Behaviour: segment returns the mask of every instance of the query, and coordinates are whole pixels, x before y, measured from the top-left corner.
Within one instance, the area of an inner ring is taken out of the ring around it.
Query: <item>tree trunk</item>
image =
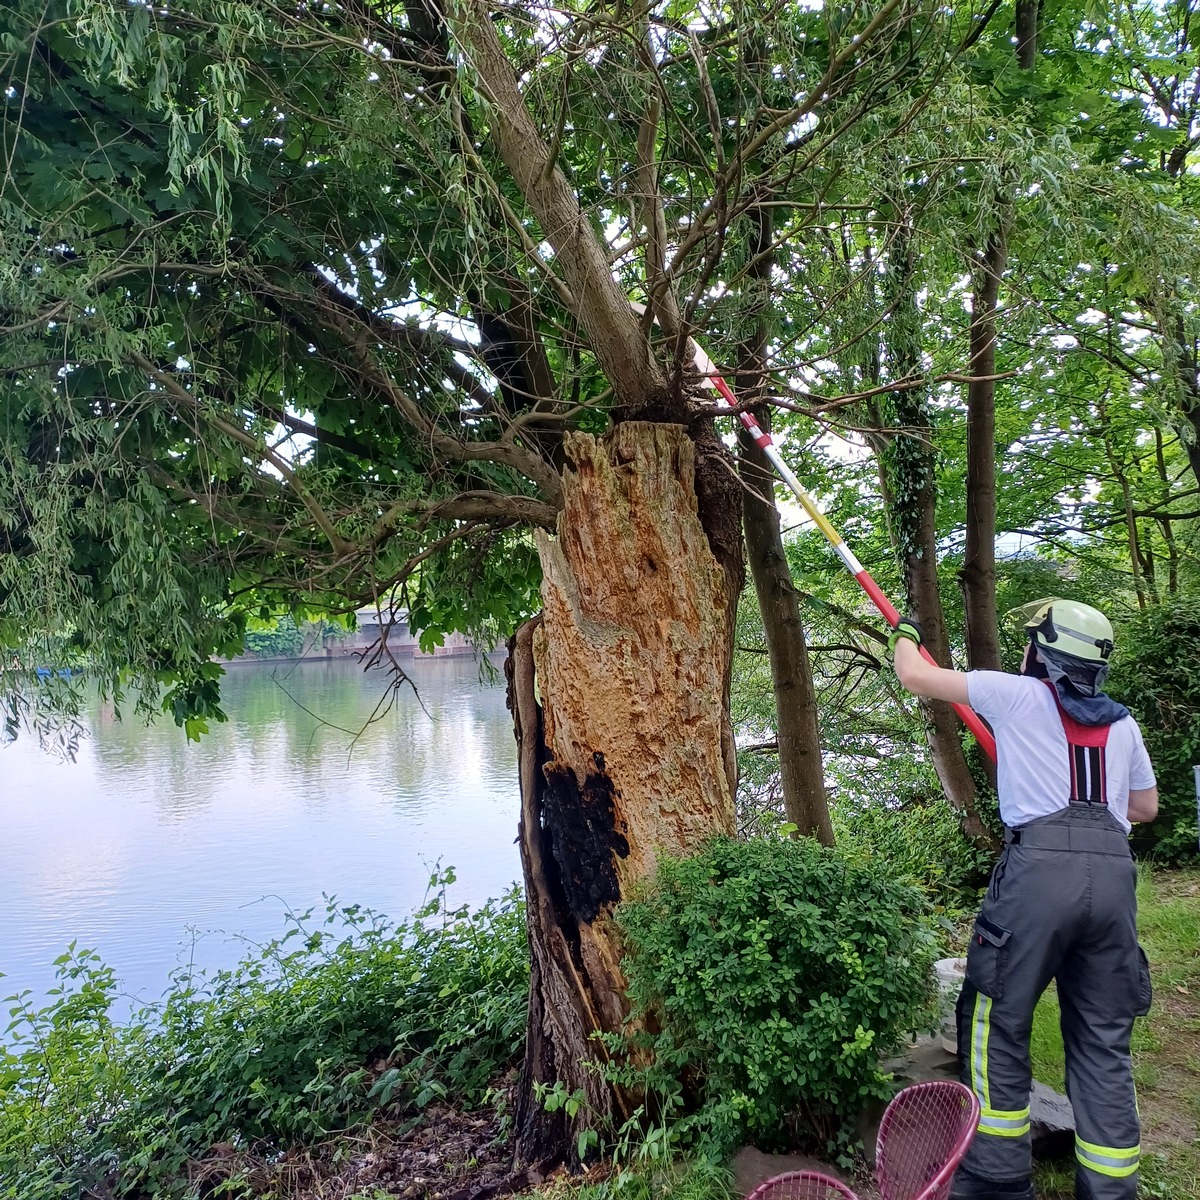
[[[1039,4],[1041,0],[1016,0],[1015,15],[1016,57],[1020,68],[1027,71],[1032,70],[1036,64]]]
[[[761,611],[776,704],[776,728],[784,806],[788,820],[796,825],[801,835],[812,836],[826,846],[834,843],[824,779],[815,690],[798,601],[782,541],[779,512],[774,501],[773,470],[758,445],[743,431],[739,433],[740,467],[745,487],[743,495],[743,518],[750,572]]]
[[[931,449],[920,447],[920,464],[915,475],[908,476],[903,487],[898,482],[893,485],[893,494],[906,497],[907,523],[917,542],[902,549],[902,567],[909,606],[922,627],[928,649],[939,664],[950,665],[950,647],[938,585],[935,512],[936,500]],[[999,846],[977,812],[975,784],[963,751],[957,718],[948,704],[924,699],[918,701],[926,723],[927,740],[937,775],[965,836],[981,849],[994,852]],[[897,440],[909,441],[918,446],[916,439],[903,436]]]
[[[975,276],[969,343],[971,381],[967,393],[966,537],[963,568],[959,576],[964,602],[968,667],[975,669],[1001,670],[1001,658],[995,595],[996,475],[995,417],[995,381],[987,378],[996,374],[996,317],[1000,285],[1007,258],[1007,205],[1002,202]],[[1039,0],[1016,0],[1014,25],[1017,63],[1020,69],[1029,73],[1036,67]],[[989,761],[988,769],[994,785],[996,768]]]
[[[995,592],[996,586],[995,553],[996,507],[995,381],[987,377],[995,375],[996,312],[1000,281],[1006,258],[1006,233],[1003,216],[987,242],[973,292],[973,312],[969,336],[971,381],[968,385],[967,416],[966,521],[964,561],[959,577],[964,601],[968,666],[973,669],[1001,670],[1001,660]]]
[[[928,649],[940,665],[950,665],[949,643],[938,583],[937,557],[935,457],[928,417],[920,388],[894,392],[893,405],[897,432],[886,455],[892,506],[892,523],[909,606],[923,628]],[[977,813],[975,785],[962,748],[957,719],[949,705],[939,701],[920,700],[931,757],[948,800],[965,835],[978,847],[994,852],[998,844]],[[893,312],[887,327],[888,357],[896,379],[920,373],[921,323],[916,301],[912,240],[902,232],[895,235],[889,259],[889,282]]]
[[[612,910],[634,883],[653,873],[656,854],[690,855],[709,837],[734,831],[733,782],[730,777],[727,690],[734,613],[729,569],[700,519],[695,443],[680,426],[628,422],[601,440],[575,433],[565,439],[564,505],[555,537],[537,535],[543,570],[543,616],[519,630],[512,646],[508,688],[519,748],[521,811],[519,840],[524,872],[532,976],[525,1067],[516,1116],[516,1160],[526,1164],[571,1157],[574,1138],[560,1114],[546,1114],[532,1097],[534,1082],[560,1083],[587,1096],[574,1128],[608,1128],[628,1115],[634,1100],[613,1090],[585,1063],[605,1057],[591,1032],[620,1030],[627,1012]]]
[[[742,500],[743,524],[751,575],[760,609],[771,670],[776,710],[776,734],[785,814],[803,836],[812,836],[826,846],[834,843],[823,771],[816,696],[797,595],[786,558],[774,488],[775,473],[761,447],[739,426],[739,468],[743,483]],[[751,229],[746,273],[749,306],[755,327],[740,351],[739,392],[744,400],[762,400],[767,376],[766,347],[769,335],[767,312],[770,303],[774,232],[773,210],[765,206],[753,208],[745,218]],[[762,404],[755,413],[764,430],[770,430],[770,410]]]

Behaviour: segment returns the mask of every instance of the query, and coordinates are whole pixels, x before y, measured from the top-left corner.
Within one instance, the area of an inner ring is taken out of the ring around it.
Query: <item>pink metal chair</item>
[[[980,1113],[979,1102],[970,1089],[955,1081],[940,1080],[916,1084],[901,1091],[890,1103],[883,1117],[877,1141],[875,1178],[882,1200],[946,1200],[954,1172],[974,1137]]]
[[[840,1182],[819,1172],[805,1170],[785,1173],[766,1180],[747,1196],[745,1200],[858,1200],[857,1195]]]
[[[947,1080],[916,1084],[905,1089],[894,1097],[884,1114],[877,1139],[875,1180],[882,1200],[946,1200],[954,1172],[974,1137],[980,1113],[978,1100],[969,1089],[959,1083]],[[788,1172],[762,1182],[745,1200],[859,1200],[855,1193],[836,1179],[814,1171]]]

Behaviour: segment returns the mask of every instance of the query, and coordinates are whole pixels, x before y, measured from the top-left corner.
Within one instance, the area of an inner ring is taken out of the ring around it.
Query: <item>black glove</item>
[[[906,616],[899,618],[895,626],[891,631],[888,638],[888,650],[894,655],[896,644],[902,638],[910,640],[920,647],[923,643],[923,630],[915,619]]]

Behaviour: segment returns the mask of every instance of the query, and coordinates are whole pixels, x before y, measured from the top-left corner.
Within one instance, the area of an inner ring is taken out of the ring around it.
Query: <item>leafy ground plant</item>
[[[291,917],[285,936],[256,950],[234,969],[207,977],[182,974],[161,1003],[143,1009],[122,1025],[109,1019],[118,988],[111,970],[86,951],[74,949],[59,963],[59,983],[45,1007],[35,1010],[27,996],[10,1000],[12,1018],[0,1056],[0,1196],[13,1200],[48,1200],[87,1193],[168,1197],[187,1194],[188,1164],[218,1146],[269,1154],[362,1124],[380,1109],[415,1115],[437,1099],[469,1107],[484,1101],[491,1081],[514,1062],[523,1041],[528,973],[522,905],[516,892],[473,913],[446,908],[443,887],[454,878],[448,873],[432,879],[438,894],[414,919],[394,925],[368,910],[329,902],[325,912]]]
[[[671,1127],[672,1139],[723,1154],[743,1140],[768,1148],[787,1139],[812,1138],[821,1149],[846,1150],[863,1101],[892,1094],[877,1063],[900,1046],[909,1032],[930,1023],[931,964],[937,947],[925,900],[917,890],[898,882],[882,867],[802,839],[720,840],[692,859],[661,861],[654,886],[617,911],[629,950],[625,968],[635,1006],[634,1061],[622,1082],[640,1083],[661,1111],[680,1114]]]

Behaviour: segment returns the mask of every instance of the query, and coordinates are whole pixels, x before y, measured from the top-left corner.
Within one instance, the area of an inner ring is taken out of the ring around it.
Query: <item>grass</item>
[[[1160,870],[1143,869],[1138,890],[1140,936],[1150,961],[1155,993],[1151,1016],[1136,1023],[1133,1040],[1134,1074],[1142,1120],[1142,1166],[1139,1195],[1164,1200],[1191,1200],[1200,1194],[1200,920],[1200,870]],[[1052,991],[1043,998],[1035,1015],[1031,1046],[1034,1078],[1063,1091],[1064,1056],[1058,1028],[1058,1003]],[[1037,1172],[1038,1195],[1045,1200],[1069,1200],[1073,1196],[1074,1168],[1073,1163],[1042,1165]]]

